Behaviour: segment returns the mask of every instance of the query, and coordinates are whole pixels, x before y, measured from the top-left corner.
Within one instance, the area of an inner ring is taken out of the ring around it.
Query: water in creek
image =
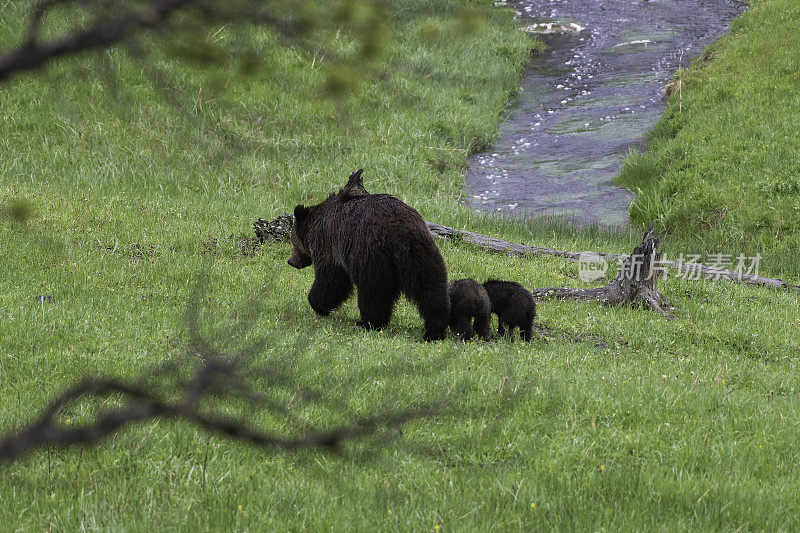
[[[509,108],[510,115],[501,127],[501,134],[489,152],[474,155],[467,176],[467,188],[477,208],[529,215],[552,213],[566,215],[580,223],[597,222],[604,225],[626,225],[627,210],[634,194],[611,184],[625,153],[633,146],[641,145],[646,133],[663,113],[662,91],[677,68],[685,65],[711,41],[725,31],[731,21],[744,7],[738,0],[521,0],[502,3],[518,10],[520,26],[544,31],[551,22],[551,30],[564,32],[539,35],[548,48],[532,60],[521,83],[521,92]]]

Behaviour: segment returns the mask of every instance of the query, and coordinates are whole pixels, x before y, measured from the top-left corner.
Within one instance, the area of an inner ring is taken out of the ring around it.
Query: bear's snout
[[[301,253],[299,253],[294,248],[287,262],[291,266],[297,269],[302,269],[311,265],[312,263],[311,258]]]
[[[302,269],[305,265],[302,264],[297,257],[293,254],[288,260],[287,263],[291,266],[297,269]]]

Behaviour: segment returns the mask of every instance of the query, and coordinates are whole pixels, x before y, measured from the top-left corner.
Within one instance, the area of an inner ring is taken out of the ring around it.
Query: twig
[[[374,433],[382,428],[396,428],[413,419],[431,415],[438,409],[430,405],[398,411],[389,410],[366,416],[352,417],[351,421],[331,429],[313,429],[293,435],[264,432],[250,426],[246,421],[209,410],[208,406],[219,405],[221,399],[246,400],[251,407],[268,409],[275,415],[291,419],[289,406],[283,406],[255,390],[254,383],[273,388],[277,392],[291,388],[301,400],[329,406],[342,405],[342,398],[328,398],[323,392],[294,384],[288,373],[280,368],[280,360],[274,358],[262,367],[254,367],[253,362],[265,347],[265,339],[255,339],[234,354],[225,354],[211,345],[210,341],[201,335],[199,321],[199,303],[208,281],[208,273],[197,281],[190,297],[186,318],[189,337],[189,355],[182,365],[171,362],[162,366],[159,371],[144,371],[137,380],[125,381],[115,377],[95,377],[84,380],[64,390],[45,406],[35,421],[22,429],[7,435],[0,435],[0,462],[15,460],[40,447],[47,447],[49,466],[51,446],[92,445],[130,424],[158,419],[177,419],[193,423],[211,433],[216,433],[274,451],[306,448],[333,447],[344,441]],[[62,411],[75,404],[92,398],[101,400],[122,399],[123,406],[100,411],[93,421],[83,425],[74,423],[67,428],[58,423]],[[237,320],[226,337],[236,340],[246,337],[257,316]],[[169,378],[178,383],[178,389],[170,401],[162,399],[157,392],[157,378]],[[203,488],[205,483],[209,441],[207,439],[203,470]],[[188,379],[181,376],[188,372]]]
[[[14,73],[36,69],[55,58],[72,55],[92,49],[104,48],[117,43],[143,30],[154,28],[164,23],[175,11],[196,3],[196,0],[151,0],[145,8],[140,11],[128,11],[117,17],[98,20],[87,29],[44,43],[36,42],[38,27],[44,15],[45,10],[60,2],[51,1],[42,3],[34,10],[29,27],[28,39],[24,45],[0,57],[0,82]]]

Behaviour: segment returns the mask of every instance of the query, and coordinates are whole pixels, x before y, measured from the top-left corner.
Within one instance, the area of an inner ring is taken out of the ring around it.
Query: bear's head
[[[312,257],[308,248],[306,237],[306,228],[309,209],[302,205],[297,205],[294,210],[294,223],[292,227],[291,235],[292,251],[288,260],[288,264],[294,268],[301,269],[312,265]]]

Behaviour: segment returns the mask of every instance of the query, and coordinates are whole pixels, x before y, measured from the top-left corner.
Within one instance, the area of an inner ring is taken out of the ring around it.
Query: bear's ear
[[[294,209],[294,221],[295,225],[301,224],[304,221],[308,214],[309,209],[299,203]]]
[[[337,195],[338,200],[342,202],[355,197],[364,196],[368,194],[363,184],[362,173],[363,175],[363,169],[359,169],[359,170],[350,175],[347,183],[344,188],[339,191]]]

